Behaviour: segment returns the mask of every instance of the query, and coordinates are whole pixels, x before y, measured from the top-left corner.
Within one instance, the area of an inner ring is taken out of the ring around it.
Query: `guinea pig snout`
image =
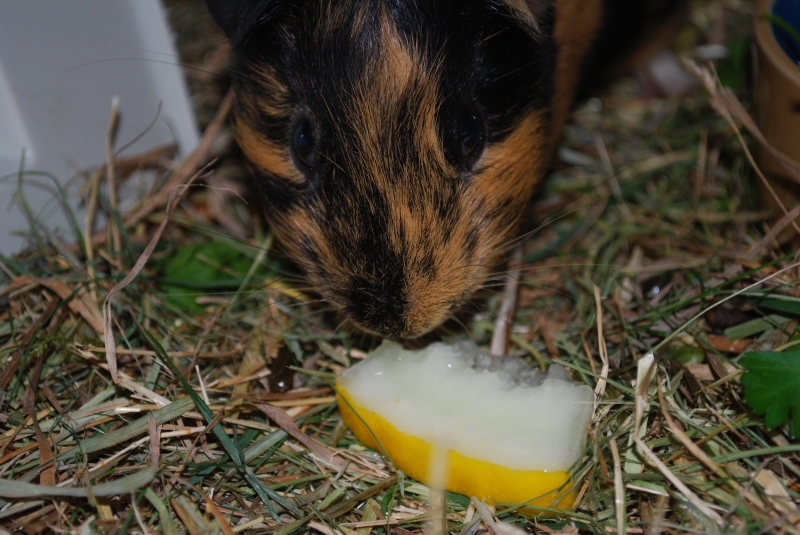
[[[386,266],[385,272],[371,276],[357,276],[352,278],[349,283],[349,290],[345,294],[346,305],[344,309],[347,315],[363,329],[390,338],[402,338],[409,337],[406,316],[408,302],[405,289],[405,280],[402,265]]]
[[[348,317],[362,329],[392,339],[405,339],[418,337],[433,329],[446,318],[452,303],[432,287],[425,288],[426,285],[414,280],[419,276],[414,273],[408,273],[402,264],[383,266],[382,270],[370,276],[354,276],[350,281],[349,288],[345,293],[346,304],[343,308]]]

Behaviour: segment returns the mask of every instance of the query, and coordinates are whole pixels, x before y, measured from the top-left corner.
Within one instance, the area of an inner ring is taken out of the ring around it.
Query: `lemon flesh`
[[[391,342],[384,342],[369,358],[344,373],[337,381],[340,413],[344,421],[362,443],[388,456],[400,470],[420,481],[458,493],[502,503],[532,505],[565,509],[573,506],[574,494],[569,487],[569,468],[583,453],[592,405],[592,392],[588,386],[574,382],[563,369],[552,369],[549,374],[542,374],[515,359],[500,360],[485,356],[472,344],[433,344],[422,351],[408,351]]]

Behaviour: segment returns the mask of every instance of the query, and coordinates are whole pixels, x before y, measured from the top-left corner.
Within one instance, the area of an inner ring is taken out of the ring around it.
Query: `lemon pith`
[[[569,481],[569,474],[564,471],[516,470],[483,460],[467,457],[450,449],[447,453],[447,465],[444,485],[447,490],[468,496],[473,496],[499,503],[525,503],[529,505],[562,509],[570,508],[574,502],[574,489],[559,490]],[[419,438],[402,432],[382,417],[355,403],[339,383],[337,389],[340,415],[347,426],[362,443],[389,456],[394,464],[407,475],[425,483],[430,483],[429,463],[433,453],[433,446]]]

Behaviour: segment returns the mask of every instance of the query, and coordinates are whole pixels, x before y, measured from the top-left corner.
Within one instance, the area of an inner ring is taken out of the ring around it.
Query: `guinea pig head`
[[[548,104],[552,96],[553,56],[550,1],[527,3],[521,0],[321,0],[285,1],[207,0],[211,13],[233,43],[236,54],[233,130],[246,156],[273,230],[324,298],[363,330],[392,338],[416,338],[440,324],[479,287],[517,229],[519,219],[548,163]]]

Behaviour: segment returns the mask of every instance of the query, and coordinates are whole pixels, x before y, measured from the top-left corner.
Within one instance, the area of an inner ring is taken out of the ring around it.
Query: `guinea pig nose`
[[[400,273],[386,273],[381,277],[376,278],[356,277],[351,281],[351,288],[347,297],[346,313],[362,328],[368,331],[388,338],[397,339],[406,336],[406,301],[404,285]]]
[[[363,330],[394,340],[411,339],[424,335],[443,321],[451,310],[446,303],[432,303],[409,297],[405,291],[394,293],[383,291],[376,292],[374,288],[362,287],[351,292],[348,305],[345,310],[350,318]]]

